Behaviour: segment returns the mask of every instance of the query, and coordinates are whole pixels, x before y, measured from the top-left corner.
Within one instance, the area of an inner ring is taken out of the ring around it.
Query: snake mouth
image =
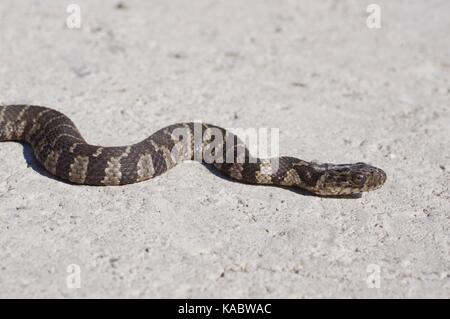
[[[386,181],[387,177],[386,173],[381,169],[376,167],[366,165],[365,170],[365,180],[363,184],[359,187],[358,186],[360,185],[354,185],[356,189],[352,192],[355,193],[360,193],[375,190],[381,188]]]
[[[372,180],[373,188],[370,189],[377,189],[379,188],[385,183],[387,179],[387,175],[386,174],[382,169],[376,168],[376,170],[372,175]]]

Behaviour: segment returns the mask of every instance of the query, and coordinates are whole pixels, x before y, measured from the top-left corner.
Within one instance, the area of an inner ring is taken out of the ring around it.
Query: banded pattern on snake
[[[66,116],[51,108],[29,105],[0,106],[0,141],[22,141],[31,144],[36,158],[52,175],[76,184],[93,185],[121,185],[134,183],[150,179],[164,173],[183,160],[200,159],[236,181],[253,184],[264,184],[299,188],[317,195],[330,196],[343,196],[360,193],[380,188],[386,180],[386,175],[383,170],[364,163],[346,164],[323,164],[305,161],[297,158],[285,156],[269,159],[261,159],[253,157],[240,139],[230,132],[217,126],[203,123],[177,123],[161,129],[137,144],[119,147],[105,147],[92,145],[86,142],[72,121]],[[201,143],[196,143],[194,136],[198,128],[202,137]],[[204,160],[206,151],[212,160]]]

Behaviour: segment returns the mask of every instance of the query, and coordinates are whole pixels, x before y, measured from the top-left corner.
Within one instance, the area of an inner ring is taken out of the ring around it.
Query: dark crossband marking
[[[61,139],[65,137],[68,137],[72,139],[82,141],[82,139],[80,137],[72,135],[73,134],[63,133],[61,134],[59,134],[51,143],[52,148],[54,148],[56,144]]]
[[[65,118],[64,115],[60,114],[60,115],[55,116],[49,120],[44,123],[42,127],[40,125],[39,128],[38,132],[36,135],[34,139],[35,140],[39,139],[42,136],[44,136],[49,133],[48,132],[47,128],[53,123],[60,120]],[[42,113],[42,115],[43,115],[48,112],[44,112],[46,113]]]

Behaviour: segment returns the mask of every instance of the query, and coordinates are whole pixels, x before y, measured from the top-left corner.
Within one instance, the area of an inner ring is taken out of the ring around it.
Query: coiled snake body
[[[252,157],[248,150],[237,136],[222,128],[204,123],[178,123],[159,130],[144,140],[136,144],[122,147],[104,147],[88,144],[70,119],[56,110],[44,107],[27,105],[0,106],[0,141],[23,141],[31,144],[37,159],[52,175],[77,184],[94,185],[121,185],[139,182],[159,175],[167,171],[181,161],[200,158],[203,162],[211,165],[234,180],[254,184],[266,184],[300,188],[318,195],[333,196],[341,196],[359,193],[376,189],[382,186],[386,179],[386,175],[383,170],[364,163],[334,165],[308,162],[297,158],[284,156],[270,159],[261,159]],[[196,130],[203,136],[200,143],[195,140]],[[205,152],[209,152],[209,160],[205,160]]]

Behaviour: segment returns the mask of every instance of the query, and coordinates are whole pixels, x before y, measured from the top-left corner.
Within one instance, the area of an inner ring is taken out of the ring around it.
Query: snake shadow
[[[47,178],[49,178],[60,182],[64,182],[67,183],[67,182],[53,175],[46,171],[43,167],[37,160],[34,154],[32,147],[28,143],[22,142],[17,142],[22,145],[23,149],[22,150],[23,155],[28,167],[32,168],[34,171]]]

